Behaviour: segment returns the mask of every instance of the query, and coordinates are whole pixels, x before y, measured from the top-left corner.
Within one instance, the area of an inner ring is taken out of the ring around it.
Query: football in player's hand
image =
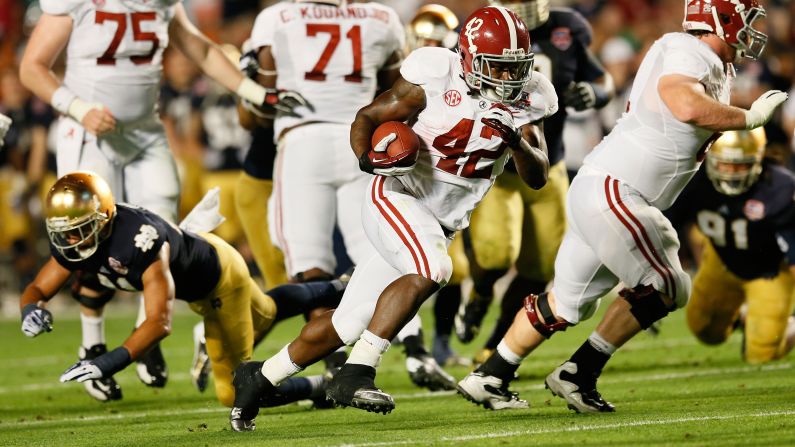
[[[372,148],[371,159],[375,165],[380,164],[397,167],[405,167],[415,165],[419,154],[420,143],[418,137],[409,126],[402,122],[396,121],[390,121],[381,124],[375,131],[372,136],[371,141]]]

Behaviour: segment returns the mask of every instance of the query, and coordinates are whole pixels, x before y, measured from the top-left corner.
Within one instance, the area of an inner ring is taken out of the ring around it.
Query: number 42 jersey
[[[109,108],[115,118],[125,123],[155,117],[162,67],[162,53],[169,43],[168,30],[170,22],[174,16],[178,0],[41,0],[42,11],[47,14],[59,16],[69,16],[73,22],[66,55],[65,86],[85,101],[102,103]]]
[[[423,88],[426,99],[426,107],[417,117],[412,129],[419,137],[421,144],[419,159],[414,169],[399,179],[434,215],[444,227],[450,230],[457,230],[468,227],[471,213],[491,187],[495,179],[503,170],[510,154],[502,140],[491,128],[480,122],[495,103],[471,91],[464,80],[460,56],[446,48],[418,48],[407,57],[400,70],[404,79]],[[534,72],[519,101],[510,107],[516,128],[539,121],[555,113],[558,109],[557,98],[552,83],[540,72]]]

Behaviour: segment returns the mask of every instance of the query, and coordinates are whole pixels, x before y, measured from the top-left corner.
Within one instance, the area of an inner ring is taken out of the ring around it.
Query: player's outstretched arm
[[[51,314],[44,306],[66,283],[72,273],[59,264],[54,258],[50,258],[48,262],[43,266],[32,283],[27,286],[20,297],[20,309],[22,316],[22,331],[29,337],[37,336],[42,332],[51,332],[53,319]]]
[[[169,244],[164,242],[155,261],[147,267],[142,276],[144,303],[146,317],[144,321],[122,345],[92,360],[80,360],[65,371],[60,378],[60,382],[75,381],[81,382],[110,377],[125,368],[158,341],[171,333],[171,314],[174,297],[174,286],[169,267]]]
[[[351,126],[350,139],[352,148],[357,158],[361,160],[362,156],[371,149],[371,138],[375,130],[380,124],[390,121],[399,121],[404,122],[410,120],[425,108],[425,94],[423,88],[405,80],[399,76],[392,87],[374,99],[372,103],[359,110],[354,121]]]
[[[271,89],[267,89],[242,74],[235,65],[231,63],[222,50],[199,31],[189,20],[183,6],[178,3],[175,16],[169,27],[169,36],[171,40],[179,50],[200,67],[205,74],[220,84],[258,107],[270,107],[287,114],[294,114],[293,109],[299,106],[311,107],[301,96],[294,92]]]
[[[168,243],[164,243],[160,250],[158,257],[144,272],[142,277],[145,319],[141,324],[126,340],[123,345],[129,352],[131,360],[135,360],[157,342],[169,335],[171,331],[173,302],[175,297],[175,288],[173,279],[170,272],[169,259],[170,247]]]
[[[658,84],[658,91],[663,101],[677,120],[716,132],[731,130],[751,129],[762,126],[768,122],[776,108],[787,99],[787,93],[775,90],[768,91],[759,97],[752,105],[750,111],[740,108],[720,103],[706,94],[705,87],[695,78],[677,74],[669,74],[661,77]]]

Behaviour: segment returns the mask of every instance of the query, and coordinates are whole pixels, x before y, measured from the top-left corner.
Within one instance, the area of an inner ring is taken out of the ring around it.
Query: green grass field
[[[376,384],[395,396],[397,409],[387,417],[352,409],[316,410],[301,404],[265,410],[257,418],[257,432],[236,434],[228,429],[228,411],[216,402],[211,390],[202,395],[193,389],[187,372],[192,357],[191,328],[198,318],[181,308],[174,321],[174,332],[162,345],[171,370],[167,388],[156,390],[141,385],[131,367],[116,376],[124,392],[124,400],[104,405],[85,395],[81,385],[57,383],[60,373],[75,361],[80,332],[76,312],[55,313],[55,331],[29,340],[21,334],[18,320],[0,320],[0,446],[231,446],[235,445],[312,446],[379,446],[434,445],[460,446],[525,445],[795,445],[795,370],[792,357],[763,367],[745,365],[739,358],[739,334],[720,347],[700,346],[685,328],[683,312],[674,313],[665,321],[661,335],[655,338],[643,333],[619,351],[604,372],[599,390],[618,407],[615,414],[579,415],[567,410],[564,402],[543,389],[543,377],[572,353],[594,327],[599,317],[558,335],[532,355],[519,370],[521,377],[512,387],[531,403],[531,409],[495,412],[477,407],[452,392],[429,393],[413,386],[404,370],[400,346],[386,353]],[[296,320],[281,324],[256,351],[255,358],[263,360],[295,335],[302,321]],[[117,346],[129,333],[134,315],[114,312],[111,306],[107,325],[109,347]],[[455,346],[460,353],[471,354],[483,339],[470,346]],[[448,369],[459,379],[469,371],[463,367]]]

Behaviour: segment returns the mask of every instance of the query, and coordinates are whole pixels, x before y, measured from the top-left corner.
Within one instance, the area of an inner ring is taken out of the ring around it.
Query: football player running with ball
[[[171,42],[208,76],[257,106],[272,110],[275,106],[288,111],[303,100],[292,93],[267,89],[244,77],[217,46],[211,42],[191,24],[179,0],[105,0],[101,1],[41,0],[41,8],[43,13],[30,38],[20,65],[20,76],[24,85],[62,114],[57,131],[57,164],[59,176],[78,170],[90,170],[97,173],[109,183],[115,196],[122,201],[147,208],[171,222],[176,222],[179,190],[176,165],[169,149],[164,128],[158,116],[157,106],[164,50]],[[95,275],[81,274],[72,294],[80,302],[83,337],[79,358],[90,359],[106,352],[103,311],[104,304],[114,295],[112,287],[99,281]],[[163,387],[167,380],[167,371],[158,344],[153,349],[139,356],[138,375],[147,386]],[[85,381],[86,389],[92,397],[102,401],[121,399],[120,387],[110,378],[97,381]],[[66,72],[62,83],[50,69],[63,49],[66,49]],[[144,318],[142,303],[138,323]]]
[[[449,280],[452,268],[447,248],[453,233],[467,226],[471,212],[493,184],[511,155],[521,176],[533,189],[545,185],[549,168],[540,122],[558,109],[552,85],[542,74],[532,72],[533,59],[527,27],[509,9],[488,6],[474,12],[465,22],[459,36],[459,54],[443,48],[421,48],[412,52],[401,67],[401,78],[371,104],[360,110],[351,128],[351,143],[362,170],[375,174],[366,190],[361,220],[375,250],[370,258],[356,268],[340,305],[330,317],[310,320],[298,337],[275,356],[263,362],[246,363],[235,371],[236,399],[230,422],[235,431],[253,430],[258,402],[272,393],[276,385],[344,344],[354,344],[350,357],[329,386],[327,396],[339,405],[386,413],[395,408],[393,398],[375,387],[376,365],[401,327],[413,317],[422,303]],[[391,121],[410,121],[422,144],[416,165],[398,166],[383,155],[384,148],[398,136],[391,133],[371,146],[371,138],[379,124]]]
[[[51,257],[21,296],[22,332],[31,337],[53,330],[53,318],[45,304],[66,284],[74,271],[92,272],[119,289],[142,292],[146,311],[144,320],[120,347],[88,360],[81,360],[63,373],[61,382],[107,379],[123,369],[171,332],[173,299],[188,301],[192,310],[203,316],[206,332],[206,344],[214,375],[217,398],[224,406],[231,406],[234,400],[232,373],[239,363],[249,360],[255,344],[267,334],[275,322],[320,307],[335,307],[346,284],[339,280],[279,286],[264,295],[249,274],[247,266],[241,255],[227,243],[211,233],[196,233],[178,228],[151,212],[137,207],[115,203],[109,185],[97,175],[86,171],[79,171],[62,176],[49,191],[45,204],[46,226],[50,241]],[[275,405],[301,399],[314,398],[325,404],[323,377],[315,376],[286,382],[265,405]]]
[[[763,126],[788,95],[779,91],[767,91],[746,110],[728,105],[734,71],[732,62],[761,56],[767,36],[752,27],[755,20],[764,17],[764,11],[755,0],[686,0],[684,32],[667,34],[655,42],[646,55],[635,78],[626,112],[613,130],[586,158],[569,191],[567,211],[569,225],[556,259],[554,285],[551,292],[528,296],[493,356],[459,383],[459,391],[468,399],[489,408],[502,408],[507,401],[519,399],[506,389],[523,358],[552,335],[593,316],[603,296],[621,282],[625,286],[595,330],[571,358],[546,377],[546,386],[557,396],[564,398],[572,409],[579,412],[611,412],[615,408],[596,391],[596,382],[611,355],[634,335],[687,303],[691,289],[690,277],[682,270],[678,257],[679,243],[672,225],[663,215],[698,169],[708,148],[723,130],[752,129]]]
[[[782,357],[792,350],[795,339],[795,318],[790,316],[795,290],[795,214],[795,177],[785,168],[764,160],[766,139],[764,129],[759,129],[727,132],[715,142],[707,155],[706,171],[701,170],[684,190],[676,202],[666,213],[676,229],[684,222],[695,221],[701,231],[707,238],[699,267],[693,281],[693,292],[686,309],[688,325],[697,338],[705,344],[714,345],[724,343],[739,323],[744,332],[742,355],[747,362],[759,365]],[[747,303],[747,312],[741,316],[741,306]]]

